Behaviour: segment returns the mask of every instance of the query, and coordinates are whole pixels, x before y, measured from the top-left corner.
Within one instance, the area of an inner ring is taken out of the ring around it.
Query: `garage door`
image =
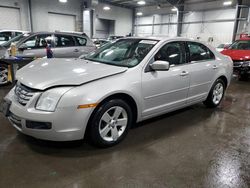
[[[0,29],[21,29],[20,10],[21,9],[11,8],[0,7]]]
[[[72,15],[66,15],[54,13],[49,13],[49,31],[61,30],[62,31],[75,31],[76,29],[76,16]]]

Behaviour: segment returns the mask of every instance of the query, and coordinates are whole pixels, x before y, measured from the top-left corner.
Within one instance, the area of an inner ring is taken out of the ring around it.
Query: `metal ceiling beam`
[[[99,3],[102,3],[111,5],[120,7],[124,8],[133,9],[134,7],[133,6],[129,6],[127,5],[121,4],[114,2],[106,0],[99,0]]]
[[[180,0],[166,0],[170,5],[175,6],[178,4],[179,4]],[[182,2],[184,1],[182,0],[181,0]]]

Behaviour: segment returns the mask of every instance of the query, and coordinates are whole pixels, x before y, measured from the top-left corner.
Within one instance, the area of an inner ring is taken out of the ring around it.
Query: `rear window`
[[[87,42],[87,39],[85,38],[79,37],[75,37],[77,47],[78,46],[86,46]]]
[[[214,55],[209,48],[208,48],[204,45],[200,43],[192,42],[188,42],[188,46],[190,55],[190,62],[195,61],[199,61],[210,60],[215,59],[215,56]]]
[[[75,42],[73,37],[68,35],[56,35],[55,38],[55,46],[58,47],[66,47],[75,46]]]
[[[235,41],[229,48],[229,49],[238,50],[250,50],[250,40],[237,40],[239,41]]]

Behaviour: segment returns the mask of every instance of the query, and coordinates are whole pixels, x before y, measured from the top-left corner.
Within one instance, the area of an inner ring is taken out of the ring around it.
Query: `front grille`
[[[9,117],[8,117],[11,122],[15,125],[20,128],[22,128],[21,119],[21,118],[11,113],[10,113]]]
[[[235,68],[240,67],[243,65],[244,61],[234,61],[233,64],[234,62],[234,66]]]
[[[16,86],[15,91],[16,99],[21,105],[25,106],[30,100],[33,96],[35,92],[33,89],[29,88],[28,87],[23,85],[24,84],[17,83]]]

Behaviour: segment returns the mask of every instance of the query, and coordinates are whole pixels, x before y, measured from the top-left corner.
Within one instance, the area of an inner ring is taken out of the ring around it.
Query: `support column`
[[[184,0],[181,0],[179,3],[181,4],[177,5],[177,10],[178,8],[177,15],[177,36],[181,36],[182,31],[182,27],[184,12]]]
[[[236,9],[236,13],[234,25],[233,36],[232,41],[233,43],[236,39],[238,29],[240,16],[241,10],[242,0],[238,0],[237,2]]]

